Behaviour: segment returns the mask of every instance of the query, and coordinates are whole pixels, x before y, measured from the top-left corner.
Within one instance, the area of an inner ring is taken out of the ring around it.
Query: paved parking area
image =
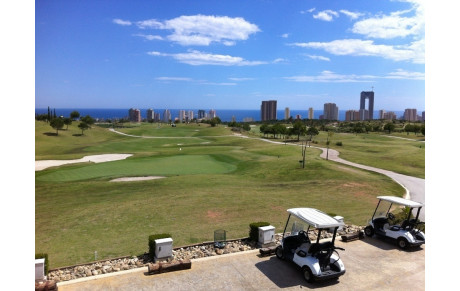
[[[339,252],[347,272],[337,280],[309,284],[303,278],[299,269],[292,263],[279,260],[276,256],[260,257],[258,250],[192,260],[192,269],[148,276],[146,267],[138,269],[93,277],[89,280],[85,279],[59,283],[59,290],[63,291],[74,290],[270,290],[283,289],[287,290],[308,289],[349,290],[425,290],[425,246],[407,251],[399,250],[394,244],[375,238],[367,238],[346,243],[338,239],[335,244],[346,249]]]

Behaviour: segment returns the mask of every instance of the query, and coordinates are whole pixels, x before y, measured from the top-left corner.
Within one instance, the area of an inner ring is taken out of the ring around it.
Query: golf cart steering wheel
[[[395,218],[394,214],[390,213],[388,213],[388,219],[390,220],[394,220]]]
[[[300,235],[298,236],[302,236],[306,239],[309,240],[308,234],[303,230],[300,230],[298,234]]]

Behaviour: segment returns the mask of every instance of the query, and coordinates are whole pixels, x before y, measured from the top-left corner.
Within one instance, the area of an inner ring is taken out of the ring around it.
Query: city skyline
[[[35,33],[35,107],[40,108],[51,106],[57,108],[129,108],[133,106],[147,108],[154,104],[161,108],[197,108],[204,107],[220,109],[258,109],[262,100],[277,100],[280,108],[321,108],[325,102],[333,102],[343,109],[357,108],[359,92],[374,90],[380,95],[375,109],[398,110],[414,108],[425,111],[424,18],[424,5],[416,1],[358,1],[339,3],[313,0],[304,2],[282,1],[222,1],[217,4],[209,0],[191,4],[185,1],[152,2],[148,1],[120,2],[110,5],[104,2],[72,2],[42,1],[36,2]]]

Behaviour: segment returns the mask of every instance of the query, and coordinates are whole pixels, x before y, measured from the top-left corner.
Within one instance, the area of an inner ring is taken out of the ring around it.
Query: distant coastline
[[[95,109],[81,108],[49,108],[52,110],[56,109],[56,115],[61,116],[69,117],[71,112],[75,110],[79,112],[81,116],[89,115],[94,118],[99,119],[116,119],[127,118],[129,108],[123,109],[101,109],[93,108]],[[235,117],[236,122],[243,122],[243,118],[251,118],[255,121],[261,121],[260,110],[222,109],[215,109],[218,117],[224,122],[231,122],[233,117]],[[294,110],[290,110],[290,115],[295,119],[298,114],[305,120],[308,116],[308,109],[302,110]],[[198,109],[169,109],[173,118],[178,117],[179,115],[179,110],[185,110],[187,111],[192,110],[197,117]],[[48,108],[35,108],[35,114],[44,114],[48,112]],[[345,112],[348,110],[339,110],[339,121],[345,121]],[[323,113],[323,109],[319,110],[314,110],[314,119],[318,119]],[[278,121],[284,119],[284,109],[282,110],[277,110]],[[400,111],[386,110],[387,112],[392,111],[396,114],[397,118],[401,117],[405,111]],[[147,108],[143,109],[140,109],[142,119],[146,118],[146,114]],[[159,112],[163,116],[164,109],[157,109],[153,108],[154,112]],[[374,112],[374,116],[378,116],[378,110]],[[210,109],[202,109],[208,113]]]

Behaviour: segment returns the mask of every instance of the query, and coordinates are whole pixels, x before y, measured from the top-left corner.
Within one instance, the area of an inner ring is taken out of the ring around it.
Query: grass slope
[[[72,165],[36,172],[35,189],[35,251],[49,253],[50,268],[92,261],[96,250],[100,259],[119,256],[140,254],[148,250],[148,235],[167,232],[172,234],[175,246],[212,240],[214,229],[226,229],[228,238],[247,237],[250,222],[267,221],[276,227],[276,231],[282,231],[287,215],[286,209],[294,207],[313,207],[343,216],[346,223],[365,224],[371,215],[376,202],[375,197],[381,195],[402,195],[405,190],[385,176],[345,166],[319,158],[319,149],[307,148],[306,169],[300,169],[298,161],[301,156],[300,147],[271,144],[257,140],[223,136],[232,134],[230,130],[222,127],[214,128],[205,125],[179,126],[180,130],[189,131],[188,135],[196,134],[196,129],[216,130],[214,134],[207,133],[199,137],[176,139],[169,133],[175,129],[168,129],[167,138],[156,139],[127,137],[110,132],[106,129],[95,127],[81,136],[73,135],[80,132],[73,123],[67,131],[55,136],[43,134],[52,129],[41,124],[36,125],[36,159],[48,157],[55,159],[79,158],[88,154],[115,153],[131,153],[135,155],[126,160],[99,164],[85,163]],[[165,179],[145,181],[112,183],[108,181],[115,177],[155,174],[169,176]],[[53,153],[55,146],[60,149]],[[143,126],[131,130],[141,130]]]

